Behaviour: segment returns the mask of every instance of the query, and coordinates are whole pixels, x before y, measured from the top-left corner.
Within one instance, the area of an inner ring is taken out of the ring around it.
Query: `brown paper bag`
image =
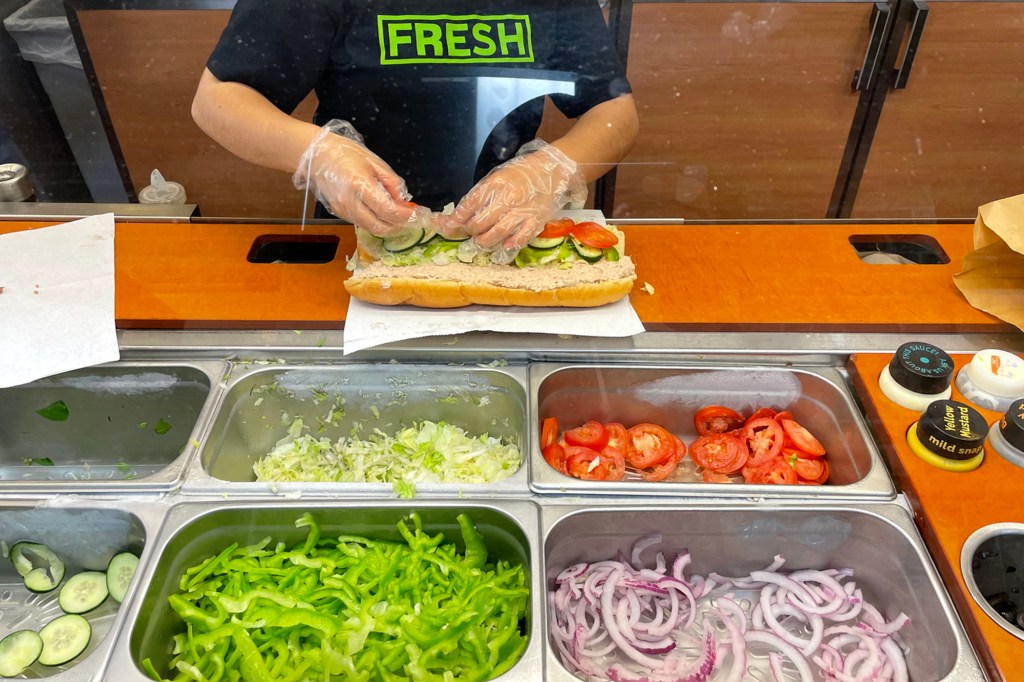
[[[954,282],[972,306],[989,313],[1024,330],[1024,194],[989,203],[980,207],[974,230],[974,251],[965,255],[962,272],[954,275]]]

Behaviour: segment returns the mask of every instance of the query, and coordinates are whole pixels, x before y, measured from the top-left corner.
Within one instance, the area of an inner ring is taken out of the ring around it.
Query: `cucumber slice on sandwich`
[[[593,263],[601,260],[604,256],[604,249],[595,248],[585,245],[573,237],[569,237],[573,246],[580,258],[588,262]]]
[[[388,237],[383,240],[383,247],[387,252],[396,253],[407,251],[413,248],[425,240],[426,232],[423,228],[416,227],[405,231],[400,234],[393,237]]]
[[[129,585],[139,562],[138,557],[125,551],[113,557],[108,565],[106,576],[107,588],[111,597],[119,603],[123,601]]]
[[[565,241],[565,237],[558,237],[546,238],[538,237],[528,242],[528,246],[537,249],[552,249],[561,245]]]
[[[54,589],[60,584],[65,572],[65,566],[62,560],[48,548],[42,544],[26,542],[19,542],[12,547],[10,556],[15,569],[24,579],[26,586],[31,590],[37,592],[46,592]]]
[[[89,571],[76,574],[69,579],[61,589],[58,599],[59,604],[64,613],[75,614],[81,614],[93,610],[105,601],[108,595],[107,576],[101,572]]]
[[[14,677],[20,674],[38,659],[43,647],[42,639],[36,632],[29,630],[21,630],[12,633],[0,640],[0,677]]]
[[[57,617],[48,623],[40,630],[39,635],[43,643],[42,650],[38,660],[44,665],[55,666],[69,662],[82,653],[88,645],[91,638],[91,627],[88,621],[80,615],[74,614],[67,614]]]

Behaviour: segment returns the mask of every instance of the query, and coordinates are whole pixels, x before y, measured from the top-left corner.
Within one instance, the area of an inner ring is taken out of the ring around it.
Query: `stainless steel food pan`
[[[100,504],[85,506],[33,507],[23,503],[0,505],[0,539],[9,547],[22,540],[45,544],[64,561],[66,568],[65,579],[84,570],[105,571],[110,560],[117,553],[127,550],[141,556],[149,534],[158,528],[160,512],[154,504],[147,510],[127,504]],[[91,625],[92,635],[87,649],[72,661],[60,666],[48,667],[37,662],[27,669],[23,678],[49,677],[55,680],[80,681],[100,679],[100,672],[113,646],[114,635],[124,619],[124,614],[135,590],[133,585],[120,608],[110,597],[96,609],[84,615]],[[49,621],[63,613],[58,603],[59,588],[49,593],[37,594],[29,591],[9,560],[0,561],[0,638],[22,629],[38,630]]]
[[[201,415],[226,369],[226,363],[218,361],[178,362],[126,361],[74,371],[0,391],[0,477],[3,493],[68,492],[168,491],[180,483],[199,431]],[[61,415],[50,407],[60,402],[67,406],[66,420],[54,420]]]
[[[538,363],[529,368],[532,404],[529,443],[532,464],[531,487],[541,493],[707,496],[782,497],[805,499],[894,499],[895,487],[845,383],[843,374],[836,367],[738,366],[567,365]],[[603,422],[621,422],[627,427],[643,422],[657,423],[679,436],[689,447],[696,438],[693,416],[702,407],[710,404],[725,405],[748,415],[757,407],[792,410],[796,419],[818,437],[825,447],[831,471],[830,481],[824,486],[729,484],[708,484],[694,473],[693,463],[687,456],[673,480],[652,483],[629,471],[621,482],[585,481],[562,475],[546,463],[539,448],[539,431],[545,417],[556,417],[563,431],[593,419]]]
[[[544,529],[545,585],[571,564],[613,558],[620,549],[628,552],[634,541],[651,533],[661,533],[666,556],[688,548],[694,562],[686,573],[705,575],[712,571],[727,575],[742,575],[767,566],[778,553],[786,559],[784,569],[851,568],[865,596],[889,619],[904,611],[911,619],[900,633],[909,650],[906,658],[911,679],[915,682],[979,682],[985,679],[975,654],[908,513],[896,504],[865,504],[858,508],[820,506],[799,508],[760,505],[708,504],[682,508],[620,507],[579,508],[550,505],[542,506],[542,525]],[[549,645],[546,662],[549,682],[568,682],[578,679],[564,668]]]
[[[192,461],[182,492],[203,493],[357,496],[392,496],[390,483],[258,482],[252,466],[288,434],[289,427],[297,417],[308,427],[304,433],[334,441],[350,435],[357,424],[363,437],[377,429],[392,435],[400,428],[422,420],[443,421],[465,429],[472,437],[486,433],[517,445],[525,460],[527,395],[525,367],[493,367],[416,364],[349,364],[326,366],[250,366],[233,371],[208,433],[203,436],[200,456]],[[459,484],[417,483],[416,494],[471,495],[529,495],[527,468],[524,461],[515,474],[492,484]]]
[[[523,500],[503,500],[492,504],[417,499],[414,503],[386,500],[351,502],[296,503],[289,501],[270,504],[243,503],[223,504],[182,502],[171,509],[155,543],[155,560],[148,563],[142,577],[138,595],[128,609],[126,626],[120,633],[105,679],[121,682],[141,682],[147,679],[139,666],[146,657],[151,657],[158,670],[166,670],[172,636],[184,627],[166,600],[176,589],[182,571],[237,541],[242,547],[267,537],[293,544],[306,536],[305,531],[294,526],[295,519],[308,510],[321,525],[321,536],[351,534],[383,539],[399,539],[395,523],[413,511],[420,513],[426,530],[444,532],[450,541],[461,542],[456,516],[464,512],[469,514],[484,537],[491,557],[521,562],[528,569],[530,592],[529,645],[523,657],[509,672],[497,679],[507,681],[536,682],[542,678],[543,636],[535,614],[540,613],[540,568],[539,515],[536,504]]]

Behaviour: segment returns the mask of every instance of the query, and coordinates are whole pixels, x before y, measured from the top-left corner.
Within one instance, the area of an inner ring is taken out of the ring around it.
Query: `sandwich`
[[[394,237],[380,238],[356,227],[358,252],[348,263],[352,273],[344,284],[351,296],[366,302],[383,305],[411,305],[430,308],[454,308],[475,304],[503,306],[595,307],[619,300],[630,292],[636,278],[633,261],[625,254],[625,237],[618,229],[591,221],[577,222],[568,217],[546,223],[544,230],[506,264],[494,263],[489,252],[480,251],[469,238],[447,238],[425,227],[413,227]]]

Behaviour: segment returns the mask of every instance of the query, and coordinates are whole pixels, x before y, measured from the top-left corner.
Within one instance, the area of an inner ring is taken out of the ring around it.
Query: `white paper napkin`
[[[105,214],[55,226],[0,235],[0,387],[9,387],[62,372],[119,359],[119,354],[114,317],[114,214]]]
[[[615,303],[593,308],[549,308],[470,306],[464,308],[439,310],[418,308],[411,306],[378,306],[351,298],[344,328],[344,355],[357,351],[392,342],[430,336],[451,335],[474,331],[565,334],[592,337],[626,337],[644,332],[644,327],[627,297]]]

